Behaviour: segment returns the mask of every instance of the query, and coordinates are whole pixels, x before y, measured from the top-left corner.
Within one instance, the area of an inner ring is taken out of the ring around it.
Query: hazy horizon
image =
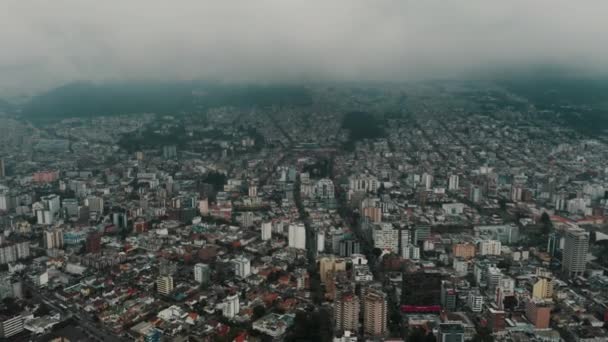
[[[208,79],[239,82],[393,81],[476,78],[545,66],[558,66],[582,77],[604,76],[608,70],[606,28],[602,14],[608,10],[608,1],[588,1],[585,6],[569,1],[514,1],[497,3],[478,0],[468,1],[376,1],[338,0],[327,3],[318,1],[265,1],[230,3],[201,1],[161,2],[136,0],[127,3],[70,1],[30,2],[7,0],[0,17],[4,28],[0,33],[3,52],[0,56],[0,92],[37,91],[79,80],[108,81]]]

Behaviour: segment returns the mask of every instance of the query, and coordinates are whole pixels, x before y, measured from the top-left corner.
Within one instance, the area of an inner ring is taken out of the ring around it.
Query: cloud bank
[[[565,65],[590,75],[608,70],[608,25],[605,18],[608,11],[608,1],[524,0],[495,1],[479,0],[273,0],[233,1],[181,0],[177,1],[137,0],[124,1],[74,0],[33,1],[3,0],[0,11],[0,89],[41,89],[75,80],[212,79],[231,81],[297,81],[404,80],[438,78],[456,78],[532,65]]]

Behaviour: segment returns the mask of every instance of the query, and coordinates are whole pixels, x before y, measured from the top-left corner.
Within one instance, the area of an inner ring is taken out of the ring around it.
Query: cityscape
[[[527,1],[258,0],[254,1],[33,1],[3,0],[0,12],[0,269],[0,342],[608,342],[608,86],[607,1]]]
[[[545,119],[534,105],[504,88],[457,83],[433,84],[374,87],[310,87],[310,105],[238,108],[224,105],[201,113],[174,115],[139,114],[65,119],[39,127],[5,113],[2,119],[3,130],[0,205],[2,223],[0,292],[4,305],[0,333],[14,341],[64,336],[70,340],[119,341],[302,341],[415,340],[472,341],[598,341],[606,339],[608,277],[605,273],[608,250],[608,232],[605,223],[608,144],[603,137],[592,138]],[[391,105],[392,111],[377,116],[376,103]],[[465,102],[460,96],[463,92],[479,94]],[[188,139],[173,139],[175,130]]]

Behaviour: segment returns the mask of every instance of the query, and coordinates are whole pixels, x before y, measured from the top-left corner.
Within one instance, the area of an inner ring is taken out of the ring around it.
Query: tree
[[[540,221],[542,225],[542,233],[545,235],[549,234],[553,229],[553,226],[550,218],[547,212],[543,212],[543,213],[541,216]]]
[[[256,305],[253,309],[253,320],[256,320],[264,316],[266,312],[266,311],[265,307],[262,305]]]

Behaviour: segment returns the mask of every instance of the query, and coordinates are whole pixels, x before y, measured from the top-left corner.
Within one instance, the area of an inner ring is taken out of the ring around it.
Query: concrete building
[[[398,253],[399,243],[399,230],[395,229],[391,223],[380,223],[373,226],[372,236],[374,247],[385,251],[394,253]]]
[[[448,185],[448,190],[453,191],[457,191],[459,188],[459,176],[457,175],[451,175],[449,176]]]
[[[526,316],[535,327],[537,329],[545,329],[549,328],[552,306],[550,303],[540,300],[541,301],[532,299],[526,303]]]
[[[24,330],[24,318],[19,314],[10,317],[4,316],[0,316],[0,337],[4,338],[8,338],[18,334]]]
[[[264,241],[270,240],[272,237],[272,222],[263,222],[261,226],[261,239]]]
[[[237,315],[240,311],[240,303],[239,298],[237,294],[236,294],[226,297],[226,298],[223,303],[223,307],[222,312],[223,316],[227,318],[232,318]]]
[[[234,267],[235,273],[236,276],[242,279],[246,278],[251,274],[250,261],[247,257],[243,256],[239,256],[233,260]]]
[[[476,248],[474,244],[470,243],[457,243],[459,244],[454,244],[452,247],[453,256],[456,257],[466,259],[470,259],[476,256]]]
[[[325,283],[328,279],[330,272],[346,271],[346,263],[345,259],[340,258],[336,258],[332,256],[333,257],[324,257],[319,260],[319,271],[321,283]]]
[[[532,297],[535,299],[549,299],[553,297],[553,290],[554,288],[552,279],[547,277],[540,277],[533,286]]]
[[[497,240],[483,240],[479,242],[479,254],[482,255],[500,255],[502,246],[501,242]]]
[[[174,288],[174,284],[173,277],[171,276],[166,275],[164,276],[159,276],[156,281],[157,291],[158,293],[163,295],[167,295],[172,292]]]
[[[354,293],[345,293],[340,295],[339,295],[334,304],[334,319],[336,326],[334,327],[338,330],[349,331],[357,331],[358,327],[360,310],[360,300]]]
[[[306,227],[302,224],[290,224],[288,229],[288,246],[293,248],[305,250],[306,248]]]
[[[380,291],[372,289],[368,289],[365,294],[363,299],[364,305],[364,334],[371,336],[384,336],[387,332],[387,306],[386,295]]]
[[[194,275],[195,281],[204,285],[210,283],[211,274],[211,270],[208,264],[199,263],[194,266]]]
[[[565,243],[562,259],[562,269],[568,277],[576,277],[584,274],[586,268],[587,254],[589,246],[589,233],[580,228],[571,228],[566,232]]]
[[[437,341],[440,342],[464,342],[465,336],[465,330],[463,322],[447,322],[445,323],[439,323],[439,331]]]
[[[478,289],[475,289],[470,292],[469,293],[467,299],[467,303],[472,312],[481,312],[483,308],[484,301],[484,297],[481,294]]]

